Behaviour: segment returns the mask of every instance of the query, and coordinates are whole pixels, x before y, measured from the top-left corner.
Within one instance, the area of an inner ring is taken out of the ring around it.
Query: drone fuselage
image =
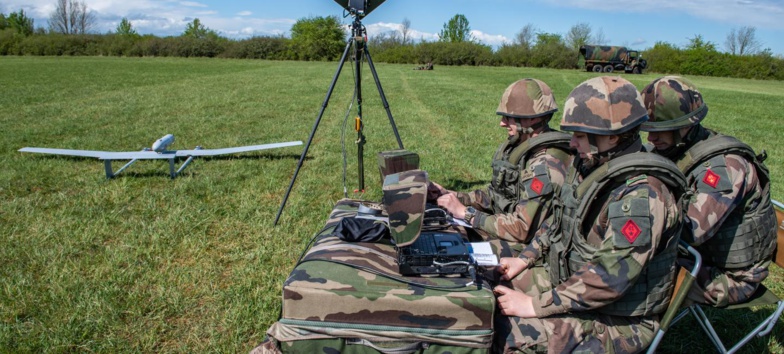
[[[174,143],[174,138],[173,134],[168,134],[155,141],[152,146],[152,150],[159,153],[167,150],[167,149],[170,145]]]

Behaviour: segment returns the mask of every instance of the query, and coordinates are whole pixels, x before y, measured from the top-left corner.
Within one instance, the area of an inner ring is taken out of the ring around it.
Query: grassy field
[[[280,311],[281,286],[310,237],[321,227],[335,202],[343,197],[342,145],[345,141],[349,197],[379,200],[381,193],[375,153],[398,147],[368,67],[362,69],[365,131],[365,194],[351,193],[358,186],[356,135],[351,129],[342,133],[354,86],[350,65],[343,70],[277,228],[272,224],[303,147],[293,147],[235,156],[197,159],[180,178],[169,180],[166,161],[140,161],[115,180],[105,180],[100,161],[18,153],[23,146],[102,150],[140,150],[168,132],[177,136],[174,148],[191,149],[197,145],[212,148],[308,139],[338,63],[322,63],[186,59],[0,57],[0,352],[247,352],[259,342]],[[505,87],[521,77],[537,77],[552,86],[560,105],[574,86],[595,74],[587,72],[520,68],[436,67],[434,71],[414,71],[410,65],[377,64],[377,70],[405,147],[420,154],[422,168],[449,189],[472,189],[489,183],[491,154],[506,134],[497,125],[496,106]],[[780,82],[691,77],[701,90],[710,108],[706,126],[740,137],[758,150],[767,149],[775,199],[784,201],[784,149],[781,144],[784,85]],[[691,320],[683,320],[665,337],[663,352],[709,351],[708,343]],[[769,314],[769,309],[724,314],[716,329],[731,337],[737,329],[750,329],[749,319]],[[779,324],[771,337],[754,341],[746,352],[784,352],[784,324]],[[765,283],[784,295],[783,274],[779,269]],[[641,88],[657,75],[624,76]]]

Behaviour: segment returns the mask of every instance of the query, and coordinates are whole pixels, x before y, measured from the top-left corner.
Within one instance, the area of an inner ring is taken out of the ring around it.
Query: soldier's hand
[[[465,211],[466,207],[460,202],[455,193],[447,193],[437,198],[437,204],[451,213],[454,217],[462,219],[465,217]]]
[[[529,263],[527,259],[523,259],[515,257],[504,257],[500,259],[499,264],[496,269],[501,275],[501,280],[510,280],[515,277],[528,267]]]
[[[431,181],[431,182],[428,183],[427,190],[427,200],[430,201],[436,200],[439,197],[445,194],[449,193],[450,192],[437,183]]]
[[[439,184],[435,182],[430,181],[428,185],[428,194],[432,193],[436,195],[436,197],[449,193],[449,190],[448,190]]]
[[[533,302],[531,297],[522,292],[511,289],[502,285],[498,285],[492,290],[497,297],[498,306],[502,314],[508,316],[514,316],[524,318],[529,318],[536,317],[533,306]]]

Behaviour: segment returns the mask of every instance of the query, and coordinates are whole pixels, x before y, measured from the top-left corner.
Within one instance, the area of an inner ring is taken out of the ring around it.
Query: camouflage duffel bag
[[[407,277],[399,275],[394,248],[387,240],[378,243],[346,242],[331,234],[331,226],[342,217],[352,216],[358,201],[341,200],[335,208],[325,229],[317,237],[316,241],[297,265],[283,285],[282,317],[268,329],[266,340],[253,353],[488,353],[492,342],[495,299],[489,287],[475,285],[472,279],[464,277]]]

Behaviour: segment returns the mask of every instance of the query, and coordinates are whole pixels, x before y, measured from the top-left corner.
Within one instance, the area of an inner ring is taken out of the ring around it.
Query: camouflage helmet
[[[590,79],[577,86],[569,95],[564,105],[564,114],[560,126],[561,130],[602,135],[617,135],[633,129],[648,119],[640,94],[632,83],[620,77],[603,76]]]
[[[692,83],[682,77],[674,76],[666,76],[655,80],[646,86],[640,94],[651,120],[643,124],[640,130],[651,132],[670,131],[695,125],[702,121],[707,114],[708,108],[704,102],[701,94]]]
[[[557,111],[558,107],[551,89],[548,85],[541,81],[536,79],[526,78],[517,81],[508,86],[504,92],[497,108],[497,114],[504,116],[521,119],[532,119],[549,115]]]

